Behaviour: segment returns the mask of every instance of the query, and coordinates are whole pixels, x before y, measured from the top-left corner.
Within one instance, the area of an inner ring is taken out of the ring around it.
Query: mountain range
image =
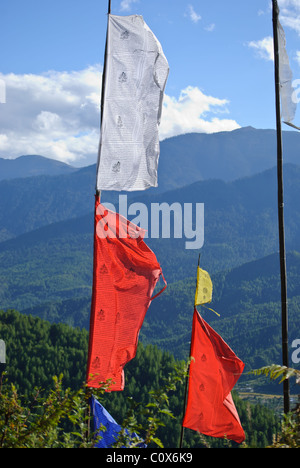
[[[276,168],[251,177],[230,182],[217,180],[201,181],[179,189],[152,196],[146,193],[129,202],[142,201],[151,213],[150,203],[166,203],[170,206],[176,202],[193,204],[204,203],[204,245],[201,251],[202,261],[212,273],[237,266],[270,254],[278,250],[278,236],[276,182]],[[43,190],[43,175],[34,183],[34,190],[30,190],[31,178],[21,180],[28,181],[26,197],[16,199],[15,203],[9,198],[0,213],[2,231],[11,237],[0,243],[1,266],[14,264],[4,259],[14,254],[16,262],[26,265],[26,270],[39,248],[38,258],[27,274],[35,275],[37,282],[44,276],[36,271],[38,264],[45,274],[48,265],[54,272],[56,263],[51,257],[57,254],[59,259],[66,258],[65,268],[69,257],[71,264],[74,254],[83,256],[87,268],[90,269],[93,237],[93,197],[87,195],[79,201],[79,193],[72,194],[67,184],[59,184],[62,176],[51,177],[53,190],[46,195]],[[162,265],[166,277],[172,282],[191,275],[198,260],[198,251],[185,249],[186,238],[176,239],[172,238],[147,239],[148,246],[153,249]],[[285,165],[285,213],[286,245],[288,250],[300,250],[300,208],[296,201],[300,198],[300,166]],[[80,180],[81,193],[87,192],[82,183],[89,182],[84,175]],[[8,279],[10,269],[5,271]],[[21,179],[15,181],[16,187]],[[77,171],[72,177],[79,176]],[[19,266],[18,273],[22,274]]]
[[[160,144],[159,177],[159,187],[147,191],[151,193],[163,192],[182,187],[201,180],[214,179],[229,181],[253,175],[275,166],[277,153],[276,144],[276,130],[256,129],[252,127],[245,127],[229,132],[222,132],[210,134],[196,133],[181,135],[163,140]],[[26,155],[13,160],[0,158],[0,180],[43,175],[54,175],[71,174],[80,169],[61,162],[35,155]],[[285,163],[299,164],[300,144],[300,132],[283,131],[283,146]],[[91,172],[95,178],[96,167],[94,163],[91,167]],[[97,156],[95,153],[95,164]]]
[[[76,168],[62,162],[37,155],[28,155],[24,156],[21,156],[15,159],[10,159],[0,158],[0,181],[34,176],[67,174],[76,171]]]
[[[51,223],[81,216],[93,210],[93,195],[95,191],[96,169],[95,165],[78,169],[49,159],[35,156],[25,156],[12,161],[0,159],[0,242]],[[145,192],[128,193],[128,199],[150,200],[168,191],[188,186],[195,182],[212,180],[216,180],[215,192],[211,195],[215,201],[218,197],[218,189],[223,184],[219,181],[228,182],[255,175],[276,166],[276,133],[272,130],[259,130],[248,127],[230,132],[222,132],[210,135],[202,134],[187,134],[161,141],[161,153],[159,167],[159,187],[150,189]],[[284,152],[284,164],[300,164],[300,137],[299,132],[283,132]],[[249,205],[253,207],[259,202],[254,185],[249,184]],[[114,192],[103,192],[102,201],[117,202],[119,194]],[[3,168],[3,164],[15,164],[15,178]],[[199,192],[197,202],[204,202],[205,192]],[[269,196],[273,196],[276,185],[276,180],[275,184]],[[27,165],[27,172],[23,170],[24,164]],[[37,176],[31,176],[34,171]],[[53,174],[54,168],[58,173]]]
[[[276,144],[275,131],[246,128],[213,135],[191,134],[162,141],[159,171],[160,188],[131,194],[127,203],[141,202],[150,210],[151,203],[181,203],[204,203],[204,244],[201,250],[185,250],[185,238],[179,239],[147,238],[146,242],[155,253],[161,265],[168,284],[167,290],[152,303],[141,331],[141,339],[146,343],[153,343],[182,359],[188,353],[198,257],[201,252],[201,266],[212,274],[214,289],[212,308],[222,315],[219,319],[211,311],[203,311],[208,320],[247,365],[247,369],[280,361],[280,283],[278,250]],[[58,173],[29,175],[24,171],[22,177],[9,178],[3,171],[0,183],[0,309],[14,308],[27,314],[37,315],[52,322],[64,322],[88,329],[92,278],[94,185],[95,181],[95,166],[76,168],[57,164]],[[290,340],[298,338],[300,303],[300,166],[297,159],[300,152],[300,136],[295,132],[284,132],[284,153],[285,218],[290,316]],[[102,201],[114,202],[118,210],[118,193],[103,193]],[[43,158],[44,168],[53,162]]]

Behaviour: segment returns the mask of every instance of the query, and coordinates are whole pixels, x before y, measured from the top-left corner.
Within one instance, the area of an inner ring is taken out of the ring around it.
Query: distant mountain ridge
[[[160,143],[160,155],[158,171],[158,187],[149,189],[149,193],[160,193],[182,187],[201,180],[216,179],[230,181],[254,175],[276,166],[277,150],[276,131],[268,129],[256,129],[252,127],[244,127],[236,130],[210,134],[200,133],[189,133],[166,139]],[[0,181],[41,175],[50,176],[69,174],[86,168],[76,168],[64,163],[40,156],[32,156],[28,155],[12,160],[0,159]],[[285,163],[300,164],[300,132],[283,131],[283,158]],[[97,155],[95,151],[95,163],[90,165],[91,172],[96,176],[96,165]]]
[[[8,159],[0,158],[0,180],[9,180],[19,178],[23,178],[44,175],[54,176],[52,175],[69,174],[74,172],[78,169],[65,163],[38,155],[27,155],[25,156],[21,156],[15,159]]]
[[[275,166],[277,159],[277,148],[276,131],[267,129],[256,129],[252,127],[245,127],[236,130],[211,134],[193,133],[170,138],[161,142],[161,153],[159,163],[159,187],[155,190],[160,192],[181,187],[200,180],[219,179],[227,182],[246,177],[262,172]],[[300,164],[300,132],[283,131],[283,159],[285,163]]]

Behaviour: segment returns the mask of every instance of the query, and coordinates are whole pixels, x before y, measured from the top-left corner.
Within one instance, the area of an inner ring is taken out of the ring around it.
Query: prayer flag
[[[94,447],[98,448],[111,448],[116,442],[121,431],[121,427],[101,404],[92,394],[90,401],[90,405],[93,418],[93,421],[95,436],[99,438],[99,440]],[[134,443],[134,439],[140,439],[135,432],[131,434],[126,430],[129,438],[132,439],[132,443]],[[142,442],[138,442],[138,448],[145,448],[148,446]]]
[[[164,91],[169,71],[169,67],[161,46],[154,34],[145,23],[142,17],[137,15],[125,16],[109,15],[108,24],[106,66],[104,89],[104,100],[97,172],[97,190],[135,191],[157,186],[157,172],[159,156],[159,140],[158,127],[160,123]]]
[[[183,422],[183,426],[212,437],[227,438],[241,444],[245,439],[245,435],[235,406],[231,395],[231,391],[242,373],[244,368],[244,363],[240,360],[223,340],[203,319],[195,307],[194,313],[192,334],[190,374],[187,406]]]
[[[209,274],[198,266],[197,271],[197,284],[195,298],[195,306],[200,305],[211,302],[212,300],[213,285]]]
[[[167,287],[165,286],[159,293],[152,297],[154,289],[160,277],[164,280],[161,268],[154,253],[148,248],[143,239],[145,231],[132,223],[120,215],[105,208],[96,196],[95,212],[94,263],[93,289],[90,324],[89,348],[87,370],[87,386],[96,388],[100,387],[101,383],[111,379],[110,391],[119,391],[124,389],[124,365],[135,357],[139,333],[151,301]]]
[[[284,30],[281,24],[278,19],[278,42],[279,64],[280,87],[281,103],[281,115],[284,122],[292,126],[294,125],[290,123],[294,120],[297,107],[297,103],[294,97],[294,89],[292,85],[293,77],[292,71],[290,67],[290,63],[288,55],[286,49],[286,39]]]

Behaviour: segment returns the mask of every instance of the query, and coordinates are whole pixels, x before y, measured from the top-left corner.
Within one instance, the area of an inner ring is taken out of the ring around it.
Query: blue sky
[[[23,154],[40,154],[79,166],[95,163],[99,136],[99,102],[107,18],[107,0],[26,0],[2,0],[0,6],[0,85],[5,86],[5,103],[0,103],[0,157],[13,158]],[[160,134],[162,139],[178,134],[194,131],[207,132],[227,131],[250,125],[256,128],[275,128],[274,79],[274,68],[272,56],[272,25],[271,2],[267,0],[253,0],[249,2],[238,0],[190,0],[112,0],[112,15],[141,14],[161,43],[170,66]],[[287,48],[295,80],[300,78],[300,0],[279,0],[282,23],[287,37]],[[300,123],[300,116],[298,111],[295,123]]]

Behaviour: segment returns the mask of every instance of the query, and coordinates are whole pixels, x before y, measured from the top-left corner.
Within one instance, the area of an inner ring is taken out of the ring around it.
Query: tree
[[[300,448],[300,402],[293,411],[283,417],[281,433],[275,439],[271,447],[274,448]],[[270,377],[271,380],[275,380],[280,378],[280,383],[287,379],[290,379],[296,376],[296,382],[300,384],[300,371],[296,369],[274,364],[270,366],[266,366],[250,372],[256,375],[260,375],[263,374]]]
[[[94,447],[98,439],[97,435],[90,431],[91,421],[89,406],[90,390],[83,385],[79,390],[73,391],[69,388],[64,391],[62,383],[63,375],[53,378],[54,388],[47,394],[43,395],[41,389],[36,389],[30,398],[20,397],[14,385],[1,377],[0,388],[0,448],[90,448]],[[175,418],[169,408],[169,400],[168,393],[175,390],[178,383],[183,383],[187,370],[187,366],[174,369],[165,380],[165,386],[149,392],[152,402],[148,403],[145,407],[132,401],[130,409],[123,423],[119,437],[114,447],[133,446],[127,431],[141,434],[147,446],[154,444],[163,447],[161,440],[156,435],[157,429],[165,423],[161,420],[162,415]],[[108,382],[99,389],[94,391],[99,401],[109,386]],[[144,424],[139,423],[139,415],[144,416]]]

